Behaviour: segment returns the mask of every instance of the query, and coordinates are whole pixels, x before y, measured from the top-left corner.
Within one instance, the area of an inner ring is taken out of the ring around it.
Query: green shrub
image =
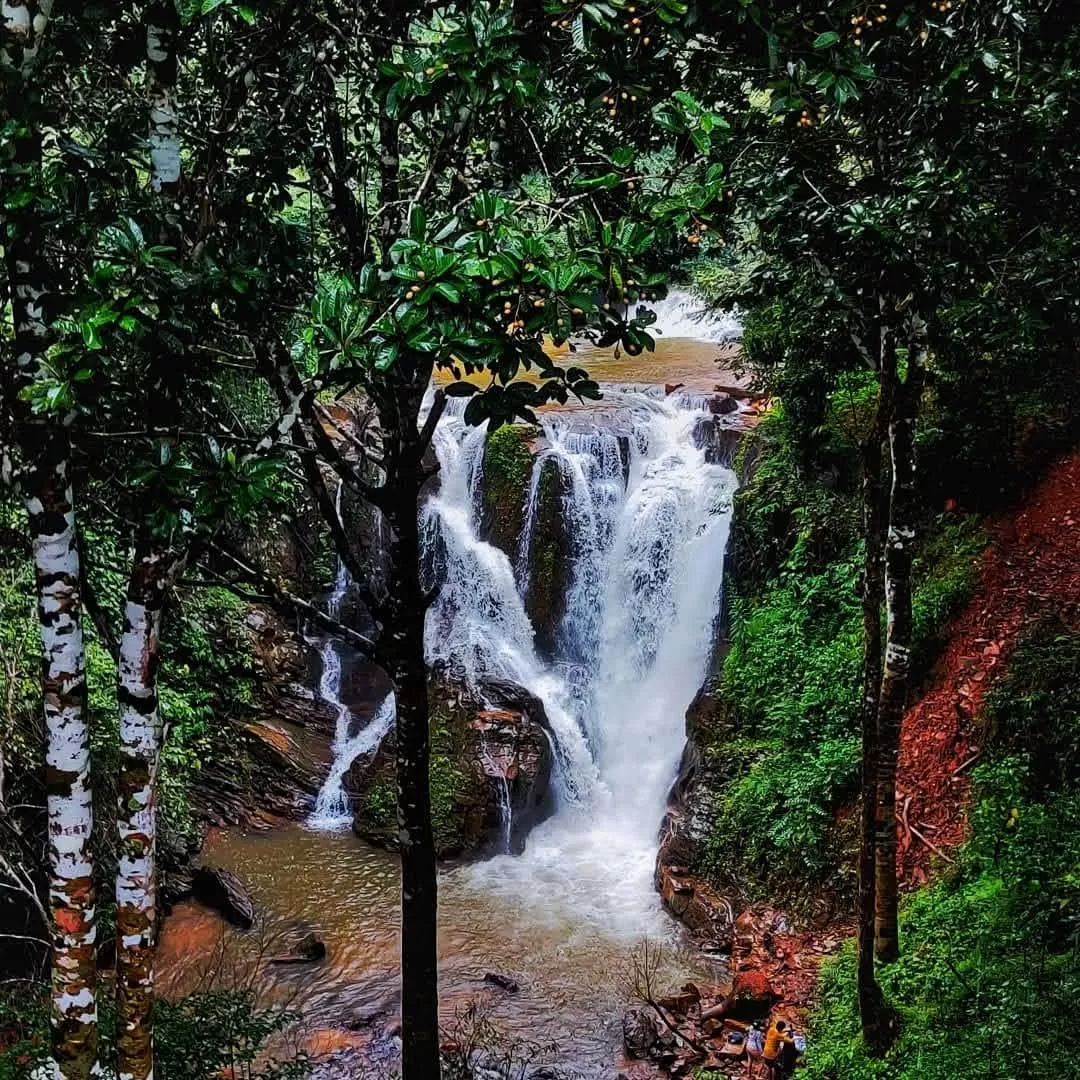
[[[165,1080],[217,1080],[227,1074],[238,1080],[301,1080],[310,1073],[310,1063],[306,1055],[287,1048],[266,1054],[268,1044],[299,1022],[300,1014],[279,1008],[261,1009],[250,990],[213,989],[172,1001],[158,1000],[155,1005],[155,1075]],[[0,995],[0,1080],[26,1080],[47,1057],[49,1045],[49,1013],[47,988],[29,983]],[[109,1075],[115,1062],[115,1014],[109,994],[99,994],[101,1059]]]
[[[970,516],[954,520],[938,521],[928,535],[913,566],[913,668],[917,676],[924,673],[944,643],[947,624],[960,611],[970,598],[977,579],[978,562],[988,543],[988,536],[977,517]]]
[[[808,878],[846,891],[852,883],[850,840],[838,811],[857,794],[862,663],[860,442],[877,392],[861,377],[843,377],[823,407],[823,425],[813,434],[813,468],[807,466],[796,420],[780,409],[767,417],[757,430],[758,454],[752,478],[737,496],[729,576],[729,645],[718,681],[723,731],[709,737],[716,812],[701,852],[699,868],[714,878],[735,880],[752,891],[786,892],[785,884]],[[927,670],[943,644],[942,629],[970,597],[987,536],[975,518],[941,517],[925,522],[913,572],[913,660],[918,676]]]
[[[303,1053],[290,1053],[279,1059],[262,1054],[267,1042],[300,1021],[300,1014],[280,1009],[261,1009],[256,1006],[253,991],[211,990],[172,1002],[158,1001],[155,1012],[156,1074],[164,1080],[211,1080],[226,1073],[238,1080],[300,1080],[310,1073],[310,1062]]]

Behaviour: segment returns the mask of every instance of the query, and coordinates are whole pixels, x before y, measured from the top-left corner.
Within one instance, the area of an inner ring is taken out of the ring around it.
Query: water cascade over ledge
[[[479,737],[489,776],[502,777],[503,847],[524,834],[524,852],[441,868],[439,887],[439,983],[444,1024],[480,995],[496,1027],[509,1036],[555,1043],[560,1061],[588,1080],[612,1080],[624,1066],[618,1062],[629,953],[645,938],[666,945],[658,986],[723,977],[714,961],[686,947],[680,929],[663,911],[653,880],[659,830],[683,745],[686,710],[706,674],[716,629],[735,476],[722,462],[731,443],[714,436],[731,423],[705,369],[682,389],[633,384],[607,385],[600,407],[543,413],[538,429],[514,432],[521,468],[509,493],[510,514],[493,530],[494,461],[484,477],[488,432],[465,425],[461,399],[452,399],[434,437],[441,473],[421,512],[426,566],[443,584],[426,626],[427,657],[483,697],[493,678],[517,683],[543,703],[553,760],[551,816],[521,835],[498,743]],[[342,647],[317,641],[322,663],[319,694],[337,709],[332,764],[312,814],[302,826],[212,832],[202,858],[237,873],[255,897],[263,940],[278,941],[312,929],[327,942],[327,960],[317,965],[284,968],[265,963],[254,935],[229,939],[263,1002],[302,1002],[312,1047],[354,1045],[390,1063],[397,1052],[393,1021],[399,1010],[398,857],[351,834],[351,807],[342,783],[354,758],[374,752],[394,722],[394,700],[356,694],[354,660]],[[199,986],[222,933],[215,916],[193,904],[181,904],[166,923],[159,960],[166,995]],[[348,581],[340,568],[327,606],[343,608]],[[487,973],[507,974],[519,988],[514,994],[491,989]],[[701,359],[672,342],[677,363],[692,366]],[[536,602],[545,587],[551,603]]]
[[[424,533],[444,586],[426,624],[429,660],[442,661],[474,685],[491,676],[518,682],[542,700],[549,718],[556,759],[557,812],[530,835],[525,852],[458,869],[474,887],[534,910],[538,918],[553,918],[553,910],[569,904],[578,918],[632,938],[657,929],[663,918],[652,885],[657,831],[684,740],[684,713],[705,675],[718,609],[735,480],[730,468],[709,462],[694,436],[706,407],[699,394],[660,396],[650,387],[625,387],[608,392],[607,406],[618,406],[614,418],[586,413],[547,413],[528,488],[525,521],[516,566],[502,550],[481,538],[484,430],[467,428],[455,401],[439,426],[434,443],[441,467],[439,491],[423,508]],[[543,471],[556,471],[566,545],[563,572],[567,585],[551,654],[542,658],[527,610],[530,543],[534,543]]]

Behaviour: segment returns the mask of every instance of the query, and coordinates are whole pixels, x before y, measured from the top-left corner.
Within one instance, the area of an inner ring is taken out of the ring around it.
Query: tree
[[[804,404],[837,369],[872,371],[878,385],[878,420],[865,445],[864,695],[859,924],[859,996],[866,1039],[883,1049],[890,1027],[875,980],[870,938],[882,963],[897,956],[896,769],[901,721],[911,680],[911,561],[922,513],[915,469],[916,427],[924,398],[945,380],[969,387],[974,357],[989,348],[997,303],[986,298],[1008,278],[1018,285],[1026,278],[1021,251],[1048,250],[1042,231],[1051,221],[1029,203],[1019,214],[1016,154],[1030,155],[1040,187],[1046,186],[1048,149],[1058,136],[1031,139],[1031,117],[1042,116],[1047,84],[1032,93],[1026,73],[1070,70],[1056,47],[1040,42],[1040,27],[1054,27],[1046,41],[1062,41],[1067,6],[892,3],[876,7],[842,0],[810,4],[779,2],[703,6],[688,18],[753,88],[731,172],[734,218],[755,249],[749,302],[776,295],[797,307],[818,312],[828,333],[809,371],[799,374],[809,346],[801,342],[778,361],[794,397]],[[880,439],[888,433],[891,494],[886,512],[879,515]],[[883,665],[878,642],[882,560],[886,619]],[[957,313],[980,315],[958,338]],[[1068,75],[1054,93],[1068,93]]]
[[[52,927],[52,1074],[65,1080],[78,1080],[98,1073],[94,903],[90,841],[93,822],[89,773],[85,656],[82,631],[81,574],[75,519],[68,412],[57,395],[45,356],[49,341],[47,306],[52,283],[44,256],[41,225],[42,171],[39,59],[52,11],[51,0],[5,6],[0,65],[7,105],[3,152],[5,205],[12,209],[4,239],[6,276],[14,322],[10,356],[4,356],[2,396],[5,409],[4,475],[22,494],[27,507],[34,562],[43,653],[42,689],[47,731],[46,770]],[[21,456],[17,465],[12,456],[15,447]]]
[[[217,8],[217,41],[242,40],[248,23],[270,37],[276,25],[290,28],[280,51],[262,56],[244,79],[251,95],[276,95],[279,120],[272,132],[252,110],[226,140],[225,157],[258,147],[262,159],[244,200],[274,220],[298,223],[296,208],[306,212],[307,242],[323,244],[318,285],[291,279],[310,300],[310,317],[280,299],[281,284],[297,260],[286,252],[283,265],[260,253],[250,293],[232,306],[232,353],[257,357],[283,408],[278,433],[288,441],[342,560],[361,589],[377,630],[371,641],[354,631],[343,635],[383,665],[395,683],[399,829],[402,863],[403,1070],[410,1079],[438,1073],[436,954],[436,872],[428,787],[428,694],[423,621],[436,584],[422,578],[418,512],[422,490],[434,473],[428,449],[447,394],[469,396],[467,420],[497,424],[553,400],[596,396],[597,387],[580,368],[559,366],[542,348],[546,336],[560,345],[579,332],[637,353],[647,347],[651,316],[633,305],[663,290],[662,267],[674,244],[722,193],[721,174],[709,161],[722,121],[678,86],[682,76],[660,47],[665,21],[641,39],[619,25],[626,7],[591,8],[554,23],[535,6],[462,2],[437,10],[406,2],[364,16],[333,3],[250,11],[227,4]],[[387,581],[372,580],[337,511],[326,471],[352,495],[379,509],[391,529]],[[217,563],[289,610],[306,610],[266,573],[223,543],[216,543]],[[371,414],[363,439],[350,438],[325,406],[344,396]],[[437,369],[453,381],[426,401]],[[654,163],[638,149],[677,147]],[[519,372],[536,372],[539,382],[517,379]],[[213,237],[203,254],[218,257]]]
[[[144,511],[138,532],[124,609],[118,661],[117,698],[119,709],[120,772],[117,788],[116,966],[117,1068],[121,1080],[148,1080],[153,1074],[153,963],[157,925],[155,848],[156,844],[156,780],[162,744],[162,723],[158,705],[157,675],[163,616],[169,590],[186,556],[182,541],[178,548],[155,524],[152,516]],[[179,16],[173,1],[149,5],[146,15],[146,71],[150,186],[165,205],[164,219],[171,213],[179,190],[181,154],[175,94]],[[169,393],[163,369],[179,359],[171,355],[158,334],[149,335],[149,344],[155,355],[150,365],[151,385],[144,414],[148,429],[176,425],[175,409],[169,407]]]

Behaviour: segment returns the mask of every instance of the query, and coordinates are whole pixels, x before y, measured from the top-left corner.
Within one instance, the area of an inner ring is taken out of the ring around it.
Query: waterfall
[[[372,718],[352,734],[353,716],[351,708],[342,701],[342,659],[338,643],[329,636],[323,639],[320,648],[321,672],[319,686],[319,696],[337,711],[332,749],[333,757],[329,772],[318,794],[307,824],[314,829],[333,830],[351,826],[352,816],[348,793],[344,786],[344,778],[351,764],[362,754],[374,751],[388,732],[395,717],[395,700],[393,694],[388,695],[379,706]],[[333,617],[338,617],[349,583],[348,571],[339,559],[332,588],[327,600],[327,612]],[[335,501],[340,516],[342,491],[340,484]]]
[[[522,536],[513,557],[482,539],[484,429],[464,424],[464,399],[451,399],[433,437],[440,468],[438,487],[420,509],[426,569],[442,586],[425,625],[426,655],[478,690],[490,676],[517,682],[544,702],[554,758],[555,814],[530,834],[523,855],[505,855],[453,871],[486,893],[502,895],[537,919],[596,928],[631,939],[666,928],[652,887],[658,828],[683,745],[685,711],[705,677],[718,610],[735,478],[730,469],[709,461],[694,435],[709,412],[709,395],[684,391],[665,396],[656,386],[607,387],[603,409],[543,413],[540,447],[524,492]],[[375,748],[394,721],[394,698],[384,700],[373,720],[350,737],[352,714],[341,702],[341,661],[334,645],[325,643],[320,694],[339,709],[332,767],[309,823],[331,829],[349,823],[349,804],[341,782],[354,757]],[[526,605],[531,547],[546,531],[539,528],[541,476],[552,469],[558,481],[563,590],[557,627],[549,627],[542,656]],[[347,583],[340,568],[329,606],[338,605]],[[503,792],[503,829],[512,826],[508,786]]]
[[[662,338],[689,338],[708,343],[723,344],[741,339],[742,331],[738,313],[715,312],[701,299],[683,291],[673,290],[662,300],[649,302],[644,305],[656,314],[657,320],[650,329],[650,333]]]
[[[439,544],[442,590],[428,617],[425,639],[430,660],[442,660],[469,682],[491,675],[516,681],[544,701],[553,733],[558,807],[554,816],[531,833],[523,856],[504,856],[464,869],[480,887],[535,906],[573,904],[575,918],[641,934],[658,915],[652,883],[657,831],[683,746],[685,711],[706,673],[717,612],[735,481],[731,470],[708,462],[693,437],[706,405],[692,396],[664,398],[651,388],[621,387],[606,399],[620,408],[615,414],[553,413],[542,416],[544,440],[524,499],[525,523],[515,567],[504,552],[482,540],[475,488],[486,433],[466,426],[454,401],[436,430],[435,449],[441,465],[440,488],[421,511],[427,544]],[[546,661],[538,655],[525,604],[529,545],[536,542],[539,477],[544,468],[558,468],[569,554],[563,612],[556,634],[555,656]]]
[[[336,735],[333,748],[334,754],[329,773],[318,794],[314,808],[306,824],[312,829],[334,830],[351,826],[352,814],[348,793],[344,786],[344,778],[353,762],[362,755],[375,752],[395,721],[395,698],[391,692],[382,702],[371,719],[349,738],[347,734],[351,712],[346,706],[337,705],[346,717],[344,725],[345,736]],[[343,729],[339,718],[339,732]]]

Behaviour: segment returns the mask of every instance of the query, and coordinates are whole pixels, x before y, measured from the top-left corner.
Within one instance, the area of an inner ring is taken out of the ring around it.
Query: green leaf
[[[462,295],[460,290],[457,286],[447,282],[439,282],[434,285],[435,290],[452,303],[456,304],[461,302]]]
[[[445,387],[445,393],[450,397],[466,397],[471,396],[477,393],[479,389],[475,384],[463,381],[459,381],[450,384]]]
[[[414,205],[411,210],[409,216],[409,229],[410,237],[415,240],[423,240],[426,230],[426,215],[422,207],[418,205]]]
[[[813,44],[814,49],[823,49],[828,48],[836,44],[840,39],[839,33],[835,31],[827,31],[818,35]]]

